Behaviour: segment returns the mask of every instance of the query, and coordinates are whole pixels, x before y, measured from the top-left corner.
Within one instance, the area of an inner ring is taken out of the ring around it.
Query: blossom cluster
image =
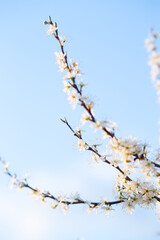
[[[75,107],[79,103],[85,110],[81,119],[82,127],[87,121],[91,122],[90,127],[95,129],[95,131],[102,130],[104,140],[107,136],[109,138],[109,142],[107,145],[107,150],[105,155],[100,154],[96,147],[90,147],[82,137],[82,135],[78,135],[72,131],[77,138],[78,136],[78,146],[80,151],[85,151],[87,150],[91,151],[92,159],[97,162],[100,159],[118,170],[120,174],[117,179],[117,186],[118,198],[123,201],[123,208],[127,208],[129,212],[133,211],[136,204],[149,206],[150,205],[155,205],[159,198],[159,194],[160,190],[158,185],[160,181],[159,178],[160,175],[156,167],[159,166],[149,159],[148,150],[146,144],[141,144],[134,138],[130,137],[122,139],[115,136],[115,130],[118,128],[116,123],[108,120],[100,121],[95,118],[94,109],[93,111],[94,103],[86,96],[84,96],[82,90],[85,84],[77,82],[76,78],[81,75],[81,71],[79,69],[79,64],[71,60],[71,64],[68,65],[66,52],[63,61],[56,61],[59,65],[60,69],[67,70],[67,74],[64,78],[64,92],[67,92],[69,102]],[[149,51],[153,51],[149,63],[152,68],[152,78],[155,79],[159,78],[160,72],[160,57],[156,50],[155,41],[158,35],[152,32],[152,38],[146,41],[147,46]],[[140,169],[143,175],[143,181],[133,180],[129,177],[133,172],[137,177],[135,169]],[[160,87],[160,80],[156,80],[156,88]],[[61,46],[62,54],[64,51]],[[67,124],[71,130],[71,128],[68,123]],[[106,156],[110,156],[107,160]],[[160,94],[159,89],[157,94]]]
[[[135,208],[136,203],[141,206],[155,206],[160,196],[160,174],[156,167],[155,162],[148,159],[149,155],[148,150],[146,144],[142,144],[138,143],[136,139],[130,137],[123,139],[118,139],[114,138],[110,140],[109,146],[106,147],[109,149],[111,156],[110,154],[111,162],[112,166],[117,167],[121,166],[123,170],[123,174],[118,175],[116,188],[120,199],[125,199],[123,203],[123,208],[126,207],[128,212],[132,212]],[[127,179],[127,176],[131,175],[133,172],[136,179],[137,180]],[[139,173],[142,172],[143,176]],[[139,180],[139,174],[141,180]],[[158,167],[159,169],[159,164]]]
[[[157,199],[159,199],[160,195],[160,188],[159,188],[154,185],[144,181],[143,182],[138,179],[135,181],[130,181],[128,182],[124,176],[125,175],[119,175],[117,179],[117,184],[116,186],[119,198],[120,199],[124,199],[122,206],[127,212],[131,213],[135,210],[135,206],[138,205],[141,207],[145,206],[146,207],[148,208],[155,207],[157,203]]]
[[[94,108],[94,103],[93,101],[89,99],[89,97],[83,94],[83,89],[86,85],[83,81],[83,79],[79,79],[79,78],[82,74],[78,62],[71,59],[68,61],[67,53],[64,50],[64,43],[67,41],[63,39],[60,35],[59,37],[57,24],[52,22],[50,17],[49,22],[45,21],[44,23],[48,25],[49,25],[49,29],[53,29],[53,31],[49,31],[51,35],[52,35],[57,39],[60,46],[61,51],[59,52],[55,52],[56,58],[57,58],[56,62],[59,66],[60,72],[67,71],[63,81],[64,87],[63,91],[67,93],[68,95],[68,100],[74,109],[78,103],[86,110],[84,111],[86,112],[82,113],[82,117],[81,120],[82,126],[88,121],[92,122],[93,123],[89,126],[95,128],[96,130],[99,129],[103,130],[103,136],[104,138],[109,137],[114,135],[114,130],[118,128],[116,123],[109,120],[101,121],[97,121],[94,116],[95,116],[93,106]]]
[[[90,123],[90,127],[95,129],[95,133],[99,129],[103,135],[103,139],[106,146],[105,150],[102,155],[97,144],[90,144],[83,138],[81,128],[74,130],[66,119],[62,120],[67,126],[78,140],[78,147],[80,151],[90,151],[93,161],[97,162],[100,160],[114,168],[118,174],[116,181],[116,200],[112,201],[107,201],[104,199],[97,202],[82,199],[79,194],[72,195],[71,197],[62,196],[56,197],[48,191],[44,191],[29,185],[26,177],[19,180],[16,174],[11,174],[5,161],[1,159],[5,173],[11,177],[11,186],[16,186],[18,190],[22,188],[28,188],[35,199],[39,199],[45,204],[49,198],[51,201],[50,208],[55,209],[60,205],[65,212],[71,205],[84,204],[88,206],[88,211],[100,209],[103,210],[107,213],[111,210],[113,205],[122,204],[122,208],[131,213],[135,210],[135,206],[138,205],[142,207],[154,207],[160,204],[160,163],[160,151],[157,152],[156,156],[151,155],[148,146],[139,142],[138,140],[132,137],[122,138],[118,138],[115,132],[117,128],[117,124],[109,120],[100,121],[96,117],[94,111],[94,103],[84,92],[85,82],[80,78],[82,74],[78,62],[72,59],[68,60],[67,52],[64,51],[64,44],[66,40],[59,36],[57,24],[52,22],[51,18],[49,16],[49,21],[43,23],[48,26],[48,34],[53,35],[60,45],[60,52],[55,52],[56,58],[56,62],[59,66],[61,72],[65,71],[65,75],[63,81],[64,87],[63,91],[67,93],[69,102],[74,109],[79,104],[84,110],[80,120],[82,127],[86,122]],[[152,70],[151,74],[156,86],[158,95],[160,100],[160,55],[157,51],[155,43],[156,40],[159,35],[151,31],[151,38],[146,40],[146,44],[148,49],[151,53],[149,64]]]
[[[117,163],[123,163],[124,167],[125,165],[126,170],[131,170],[135,161],[136,157],[137,159],[141,159],[146,153],[146,149],[142,146],[144,145],[138,143],[137,140],[132,138],[133,137],[129,137],[124,139],[120,138],[119,139],[115,138],[112,138],[107,146],[107,150],[110,152],[111,156],[111,162],[114,162],[116,158]]]
[[[160,55],[158,51],[157,52],[156,41],[158,39],[159,35],[160,34],[156,33],[152,30],[151,31],[151,37],[147,39],[146,38],[145,44],[149,52],[151,52],[149,61],[148,63],[151,67],[151,77],[155,84],[154,85],[157,91],[158,99],[160,102]]]
[[[57,58],[57,63],[61,71],[67,71],[67,73],[64,77],[64,90],[68,95],[69,104],[72,104],[73,108],[79,103],[83,107],[85,111],[82,115],[81,122],[83,126],[87,121],[91,122],[90,127],[96,129],[94,131],[101,130],[103,134],[103,139],[108,138],[106,154],[102,154],[98,151],[96,143],[91,146],[86,143],[81,134],[81,129],[77,132],[73,130],[66,120],[64,121],[73,133],[78,139],[78,147],[80,151],[91,151],[92,159],[97,162],[100,159],[118,170],[120,174],[117,179],[117,191],[119,195],[119,200],[123,200],[123,207],[127,207],[130,212],[134,209],[136,204],[143,205],[155,204],[159,198],[159,177],[160,175],[156,167],[160,168],[160,165],[151,160],[146,144],[141,144],[134,138],[130,137],[122,139],[115,136],[115,131],[117,128],[117,124],[109,120],[100,121],[95,118],[94,108],[94,104],[83,92],[83,88],[85,85],[82,80],[76,80],[81,74],[78,62],[74,61],[71,58],[69,64],[67,54],[64,50],[64,42],[58,34],[58,30],[54,29],[55,33],[52,33],[58,41],[61,49],[61,53],[55,53]],[[160,82],[159,78],[160,74],[160,56],[157,52],[155,44],[155,40],[159,36],[153,32],[151,39],[146,40],[147,49],[152,52],[149,63],[152,68],[152,78],[156,83],[157,90],[160,86]],[[135,177],[140,174],[136,169],[140,169],[144,178],[142,182],[138,180],[132,180],[129,176],[134,172]],[[50,18],[49,24],[53,25],[57,27],[57,24],[53,24]],[[158,93],[160,96],[160,92],[158,89]]]

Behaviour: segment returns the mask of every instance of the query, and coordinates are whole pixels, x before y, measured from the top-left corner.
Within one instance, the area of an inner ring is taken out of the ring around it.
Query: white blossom
[[[78,141],[78,146],[80,151],[85,151],[86,147],[86,144],[84,140],[80,139]]]
[[[55,52],[56,58],[57,56],[57,61],[56,62],[59,66],[61,72],[65,70],[67,68],[67,64],[65,59],[66,55],[66,53],[63,54],[62,52],[58,53],[59,52]]]
[[[107,144],[107,148],[109,148],[111,152],[111,154],[118,154],[118,156],[121,160],[123,163],[130,164],[128,167],[134,168],[131,165],[134,161],[134,156],[140,156],[143,152],[143,146],[136,141],[138,140],[131,138],[133,137],[127,137],[129,138],[121,139],[112,138],[109,143],[109,147]],[[126,165],[125,167],[127,167],[128,166]]]
[[[135,203],[130,199],[128,200],[124,200],[123,204],[122,202],[123,207],[121,208],[125,209],[128,213],[132,214],[133,212],[134,210],[135,212]]]
[[[87,121],[91,120],[90,115],[86,112],[82,114],[81,121],[81,122],[83,126],[86,122]]]
[[[79,67],[79,66],[78,62],[74,62],[73,60],[70,60],[72,64],[71,64],[69,69],[67,73],[68,74],[64,76],[64,79],[75,79],[77,75],[80,76],[81,74]]]
[[[92,158],[93,162],[94,162],[98,163],[99,159],[99,157],[94,153],[91,154]]]
[[[3,166],[5,171],[8,172],[8,169],[9,163],[4,163]]]
[[[49,27],[47,31],[48,35],[52,35],[58,28],[53,24],[49,24]]]
[[[44,199],[43,195],[43,191],[38,189],[39,188],[36,188],[30,192],[31,196],[32,194],[35,200],[39,200],[40,198],[40,200]]]
[[[151,38],[146,40],[147,49],[151,52],[149,59],[149,64],[151,67],[151,76],[152,80],[155,82],[155,87],[157,91],[158,99],[159,102],[160,100],[160,82],[159,84],[160,78],[160,55],[157,50],[155,43],[155,42],[157,38],[158,36],[159,38],[159,34],[155,33],[152,30],[151,34]]]
[[[117,167],[118,167],[118,166],[120,162],[117,158],[112,157],[110,161],[112,166]]]
[[[67,93],[69,96],[70,93],[71,85],[69,84],[70,83],[64,80],[63,82],[64,86],[64,87],[63,91]]]
[[[72,105],[73,109],[75,108],[78,102],[78,98],[75,90],[71,91],[73,92],[68,96],[69,103]]]
[[[14,185],[18,184],[17,183],[17,179],[18,181],[17,177],[13,176],[12,175],[11,180],[10,189],[12,189]]]
[[[152,39],[146,39],[145,41],[145,45],[148,51],[151,51],[155,49],[154,38],[150,38]]]

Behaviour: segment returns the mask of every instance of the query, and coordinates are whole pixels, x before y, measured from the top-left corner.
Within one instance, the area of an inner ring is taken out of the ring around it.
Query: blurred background
[[[0,154],[9,165],[10,170],[17,173],[20,178],[25,174],[29,175],[28,181],[32,185],[41,189],[49,190],[57,196],[62,195],[69,196],[77,192],[85,199],[97,201],[105,197],[109,200],[114,200],[113,190],[115,182],[116,172],[103,163],[93,164],[88,153],[80,153],[77,148],[77,141],[68,129],[59,119],[65,116],[74,128],[79,126],[79,120],[83,111],[78,105],[74,111],[66,99],[66,95],[63,91],[63,73],[59,72],[54,52],[59,50],[58,44],[53,37],[46,34],[46,27],[42,23],[50,17],[58,23],[59,34],[67,39],[66,48],[68,55],[80,63],[83,78],[87,85],[87,94],[95,103],[95,112],[99,120],[109,119],[118,123],[117,136],[121,137],[130,136],[137,137],[140,141],[150,143],[152,149],[158,149],[158,122],[160,118],[156,92],[150,79],[150,69],[148,65],[148,54],[144,46],[144,41],[149,35],[150,27],[160,32],[160,2],[156,0],[115,1],[101,0],[76,1],[40,0],[16,1],[7,0],[0,3],[0,29],[1,33],[0,44]],[[43,204],[39,201],[35,201],[26,188],[18,192],[10,189],[10,178],[4,174],[1,166],[0,178],[0,240],[48,240],[52,239],[61,240],[95,240],[99,239],[128,240],[138,239],[153,240],[159,239],[160,225],[157,219],[156,210],[148,210],[137,207],[135,212],[131,216],[123,212],[119,206],[107,216],[99,212],[87,213],[87,206],[71,206],[64,216],[62,209],[51,210],[48,204]],[[98,141],[96,135],[84,131],[84,135],[90,143]]]

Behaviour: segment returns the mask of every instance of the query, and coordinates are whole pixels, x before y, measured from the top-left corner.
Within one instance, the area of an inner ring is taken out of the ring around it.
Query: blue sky
[[[47,20],[49,15],[58,23],[60,33],[71,43],[65,46],[69,56],[76,59],[80,64],[83,73],[83,78],[87,83],[87,93],[96,102],[95,111],[98,119],[106,118],[117,122],[119,127],[116,135],[124,137],[132,135],[144,142],[149,142],[155,150],[158,145],[158,122],[160,118],[156,94],[150,79],[150,70],[148,64],[148,54],[144,46],[144,40],[149,34],[150,26],[160,32],[160,2],[155,0],[129,1],[108,1],[103,0],[97,1],[54,1],[12,1],[0,2],[0,27],[1,31],[0,46],[0,111],[1,115],[0,122],[0,155],[10,164],[10,168],[21,176],[26,173],[30,174],[29,182],[34,186],[38,186],[43,189],[48,189],[57,195],[74,193],[79,192],[85,199],[98,200],[105,196],[108,200],[113,199],[112,189],[114,182],[115,172],[102,164],[90,165],[90,158],[88,154],[77,152],[76,141],[68,130],[59,120],[65,116],[74,128],[78,125],[82,110],[78,106],[74,111],[66,100],[66,96],[62,91],[62,84],[63,74],[58,71],[58,67],[55,63],[54,52],[59,50],[55,39],[47,35],[43,21]],[[0,201],[0,239],[15,240],[23,239],[40,240],[46,239],[67,240],[94,240],[117,239],[121,240],[144,239],[158,239],[159,224],[154,210],[137,209],[132,215],[125,214],[119,206],[108,218],[100,213],[93,212],[88,215],[86,207],[71,207],[65,216],[60,209],[53,211],[46,205],[42,205],[40,201],[35,201],[26,189],[19,192],[9,189],[10,181],[1,170],[0,179],[1,196]],[[92,142],[92,136],[85,133],[87,138]]]

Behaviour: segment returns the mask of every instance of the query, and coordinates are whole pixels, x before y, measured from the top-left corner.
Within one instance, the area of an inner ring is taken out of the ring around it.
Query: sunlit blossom
[[[78,98],[75,90],[71,91],[73,92],[68,96],[69,103],[72,105],[73,109],[75,108],[78,102]]]
[[[49,24],[49,26],[47,32],[48,35],[52,35],[58,28],[54,25],[56,24]]]
[[[85,151],[86,147],[86,145],[85,141],[84,141],[81,139],[79,139],[78,142],[78,147],[80,151]]]
[[[61,72],[65,70],[67,68],[67,64],[65,59],[66,55],[66,53],[63,54],[62,52],[58,53],[59,52],[55,52],[56,58],[57,56],[57,61],[56,62],[59,66]]]

